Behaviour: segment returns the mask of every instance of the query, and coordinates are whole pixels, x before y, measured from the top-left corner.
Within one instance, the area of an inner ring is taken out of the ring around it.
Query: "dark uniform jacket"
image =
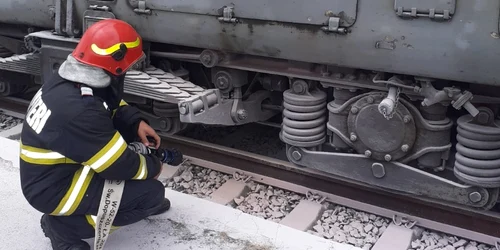
[[[138,125],[141,120],[139,111],[122,101],[117,109],[111,111],[104,100],[92,94],[91,89],[66,80],[57,75],[54,79],[44,84],[32,100],[27,112],[23,127],[21,138],[20,167],[21,184],[23,193],[27,200],[33,207],[41,212],[54,215],[70,215],[81,209],[86,210],[89,206],[88,201],[96,195],[100,195],[105,179],[124,180],[141,180],[153,178],[159,173],[162,164],[155,156],[141,155],[127,148],[127,144],[135,140],[137,136]]]

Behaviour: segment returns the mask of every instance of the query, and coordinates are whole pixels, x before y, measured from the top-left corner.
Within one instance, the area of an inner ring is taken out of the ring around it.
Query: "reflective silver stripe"
[[[37,159],[59,159],[66,158],[66,157],[56,152],[38,152],[30,151],[25,149],[21,149],[21,154],[22,154],[30,158]]]
[[[65,196],[63,198],[58,206],[52,214],[58,216],[65,215],[69,215],[73,213],[77,208],[90,183],[95,172],[89,167],[85,166],[78,170],[74,177],[71,185]]]
[[[146,160],[144,156],[140,154],[139,153],[140,162],[139,169],[137,173],[132,179],[138,180],[143,179],[145,179],[147,175],[146,173],[147,169],[146,164]]]
[[[123,146],[125,145],[125,140],[120,136],[117,141],[111,148],[108,152],[107,152],[100,158],[94,163],[90,165],[91,168],[98,172],[99,172],[100,168],[112,158],[115,154],[119,153],[119,149]]]

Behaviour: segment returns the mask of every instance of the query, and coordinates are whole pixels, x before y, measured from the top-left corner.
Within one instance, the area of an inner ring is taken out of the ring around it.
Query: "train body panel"
[[[412,3],[406,0],[392,0],[354,1],[350,0],[320,1],[313,3],[256,2],[219,0],[202,3],[191,1],[174,1],[152,0],[144,1],[130,0],[126,1],[78,1],[74,3],[76,20],[81,20],[89,4],[107,4],[116,17],[132,24],[147,41],[283,59],[411,75],[500,86],[500,71],[496,70],[500,60],[498,47],[499,39],[499,18],[500,2],[492,0],[451,1],[429,0]],[[0,21],[48,27],[53,24],[50,17],[54,4],[49,0],[26,4],[31,7],[21,8],[14,0],[1,2]],[[350,31],[346,34],[340,31],[324,31],[330,20],[332,29],[336,20],[338,16],[339,27]],[[415,6],[419,18],[405,18]],[[224,20],[224,6],[229,6],[234,3],[232,12],[226,8],[226,20]],[[434,18],[429,17],[429,9],[434,9],[436,14]],[[292,9],[301,9],[300,14],[295,15]],[[144,10],[138,5],[145,2]],[[398,15],[398,7],[401,7],[402,14]],[[449,12],[449,18],[443,17]]]
[[[124,88],[127,103],[140,108],[153,128],[164,133],[177,133],[191,124],[232,126],[258,122],[281,128],[280,139],[286,146],[286,157],[292,163],[392,191],[488,210],[496,204],[500,191],[499,157],[500,143],[500,73],[497,69],[500,62],[499,31],[500,1],[494,0],[370,0],[317,0],[306,2],[219,0],[204,1],[182,0],[94,0],[84,1],[46,0],[35,3],[16,1],[27,5],[22,8],[12,0],[0,2],[0,21],[13,30],[19,25],[33,26],[24,42],[33,53],[11,56],[22,43],[19,35],[9,36],[5,25],[0,27],[0,86],[17,84],[19,74],[34,75],[43,81],[56,73],[60,65],[78,42],[82,31],[94,22],[107,18],[121,19],[133,25],[144,39],[147,58],[126,75]],[[22,91],[23,85],[10,92]],[[6,47],[5,40],[14,44]],[[10,91],[0,91],[3,96]]]
[[[0,23],[16,24],[33,26],[37,27],[48,28],[53,28],[54,24],[55,8],[55,0],[40,0],[36,1],[24,0],[6,0],[4,1],[0,1]]]

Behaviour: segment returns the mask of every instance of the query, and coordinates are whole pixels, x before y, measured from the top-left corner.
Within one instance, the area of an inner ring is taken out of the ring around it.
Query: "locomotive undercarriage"
[[[231,126],[278,119],[281,124],[280,139],[286,144],[288,160],[296,165],[311,168],[343,178],[390,191],[489,210],[497,203],[500,184],[500,122],[498,116],[500,97],[476,94],[464,83],[455,83],[456,87],[440,80],[395,75],[273,59],[231,54],[209,50],[197,50],[168,52],[151,50],[148,46],[146,62],[127,74],[125,87],[126,101],[140,108],[154,128],[165,133],[175,134],[191,124],[201,124]],[[55,36],[48,31],[30,34],[37,42],[31,44],[35,52],[21,55],[3,54],[0,64],[3,95],[18,94],[34,83],[39,83],[55,72],[60,64],[76,44],[77,40]],[[200,70],[185,70],[184,66]]]
[[[500,122],[497,117],[500,100],[497,96],[473,95],[464,83],[455,83],[459,88],[442,81],[420,77],[392,76],[385,80],[384,74],[293,62],[287,62],[242,56],[226,55],[220,52],[204,51],[198,54],[156,52],[155,55],[191,62],[200,63],[209,68],[216,65],[207,65],[206,61],[219,62],[216,66],[239,70],[235,74],[247,74],[247,70],[266,75],[267,81],[259,79],[264,90],[283,92],[281,133],[280,138],[287,146],[287,157],[292,163],[388,190],[484,209],[491,209],[497,202],[500,184],[500,136]],[[215,86],[226,94],[235,82],[229,84],[226,80],[215,77],[211,80]],[[227,125],[242,124],[236,119],[227,123],[200,116],[196,123]],[[181,113],[181,121],[194,122],[189,113]],[[202,101],[198,105],[210,110],[210,102]],[[220,116],[218,112],[206,112],[205,117]],[[242,96],[237,87],[232,95],[225,96]],[[282,83],[285,75],[289,84],[285,88]],[[212,72],[217,76],[220,72],[212,67]],[[181,102],[180,107],[185,108],[186,102]],[[210,57],[216,55],[216,60]]]

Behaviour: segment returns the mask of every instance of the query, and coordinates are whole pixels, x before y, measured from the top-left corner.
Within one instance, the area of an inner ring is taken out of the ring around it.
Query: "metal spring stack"
[[[464,115],[458,119],[457,135],[456,156],[454,170],[455,176],[459,179],[468,184],[488,188],[493,188],[500,187],[500,120],[494,120],[494,114],[490,109],[484,108],[479,108],[479,114],[474,118],[470,115]]]
[[[326,139],[326,93],[319,89],[315,88],[308,90],[307,84],[303,80],[299,80],[292,84],[292,88],[285,91],[283,95],[284,97],[284,104],[283,119],[281,135],[281,140],[287,144],[299,147],[313,147],[318,146],[324,143]]]

